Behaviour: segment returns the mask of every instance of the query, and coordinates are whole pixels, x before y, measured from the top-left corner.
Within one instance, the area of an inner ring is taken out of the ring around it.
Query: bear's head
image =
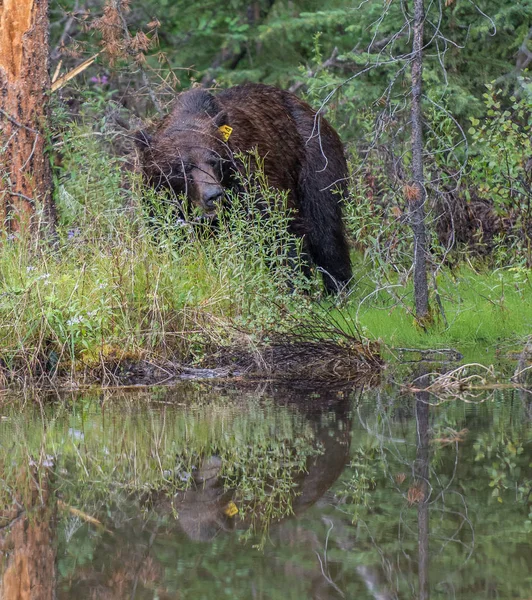
[[[224,195],[223,179],[232,158],[227,142],[231,129],[228,124],[226,115],[213,95],[203,89],[193,89],[179,95],[171,112],[161,123],[152,135],[144,131],[135,133],[135,140],[140,156],[140,164],[146,182],[155,189],[166,188],[171,190],[178,196],[184,196],[191,205],[199,208],[207,216],[213,216]]]

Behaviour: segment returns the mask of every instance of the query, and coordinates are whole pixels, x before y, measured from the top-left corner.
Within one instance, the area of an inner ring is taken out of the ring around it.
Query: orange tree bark
[[[55,224],[55,212],[52,201],[52,176],[51,165],[46,152],[46,130],[50,85],[48,47],[48,0],[0,0],[0,217],[3,228],[13,233],[31,224],[35,225],[33,217],[37,208],[42,208],[42,222],[51,230]]]

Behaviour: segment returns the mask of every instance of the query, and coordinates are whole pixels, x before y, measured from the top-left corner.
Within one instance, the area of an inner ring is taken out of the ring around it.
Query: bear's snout
[[[207,213],[212,212],[216,207],[216,203],[221,200],[224,194],[223,188],[215,172],[213,167],[207,164],[200,164],[202,165],[191,170],[191,175],[192,181],[195,188],[192,197],[193,202],[198,205]]]
[[[222,187],[216,186],[205,189],[201,201],[203,207],[207,212],[211,212],[216,208],[216,204],[222,199],[224,193]]]

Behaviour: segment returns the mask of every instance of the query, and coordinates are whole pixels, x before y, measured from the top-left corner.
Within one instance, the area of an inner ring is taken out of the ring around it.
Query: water
[[[525,598],[532,597],[532,395],[516,390],[485,391],[474,397],[439,399],[424,393],[407,394],[396,388],[298,391],[266,384],[247,391],[188,383],[175,388],[132,392],[100,391],[65,397],[4,398],[0,407],[0,598],[119,599],[286,599]]]

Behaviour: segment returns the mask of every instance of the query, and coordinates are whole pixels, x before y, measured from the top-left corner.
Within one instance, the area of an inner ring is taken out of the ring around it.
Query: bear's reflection
[[[263,521],[268,518],[263,512],[260,503],[254,503],[253,507],[246,506],[242,511],[238,497],[238,489],[226,489],[222,475],[223,461],[217,456],[207,456],[193,474],[193,483],[190,489],[176,494],[170,498],[162,494],[152,499],[154,511],[158,512],[176,514],[178,526],[193,541],[211,541],[218,533],[235,529],[245,529],[251,526],[270,526]],[[308,397],[293,394],[289,397],[284,396],[281,401],[296,406],[298,411],[304,415],[314,431],[313,445],[317,452],[308,458],[304,470],[291,473],[292,493],[290,499],[293,513],[296,517],[318,501],[339,477],[349,458],[350,434],[349,403],[344,399],[335,398],[334,394],[325,393],[309,402]],[[276,485],[274,480],[265,483],[265,488]]]

